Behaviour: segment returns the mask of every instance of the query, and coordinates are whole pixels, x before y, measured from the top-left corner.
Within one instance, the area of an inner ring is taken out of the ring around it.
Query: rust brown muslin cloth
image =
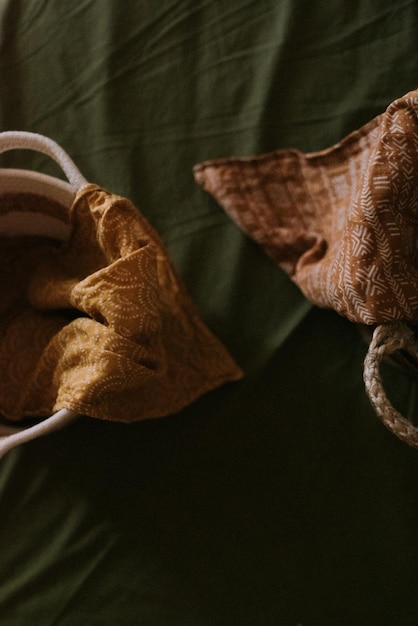
[[[70,211],[54,199],[31,192],[0,190],[0,223],[10,215],[48,217],[64,229],[61,239],[24,233],[4,234],[0,240],[0,363],[0,414],[11,423],[17,423],[24,418],[41,418],[64,410],[106,420],[126,422],[166,416],[181,409],[205,393],[228,381],[238,380],[243,374],[225,348],[204,324],[177,274],[157,233],[130,201],[95,185],[86,183],[75,194]]]
[[[418,317],[418,91],[413,91],[391,103],[387,110],[331,148],[318,152],[305,154],[295,150],[279,150],[252,158],[226,158],[208,161],[194,167],[196,181],[213,195],[235,222],[264,249],[269,256],[284,269],[309,300],[320,307],[331,308],[352,321],[367,325],[379,325],[370,349],[371,362],[366,360],[365,379],[373,404],[381,402],[373,394],[382,396],[383,390],[376,387],[378,373],[375,366],[369,382],[368,373],[384,355],[403,348],[414,354],[417,350],[408,323],[417,324]],[[397,434],[414,445],[418,445],[418,435],[408,420],[403,420],[401,430],[408,429],[406,435]],[[395,412],[388,421],[400,420],[401,416]],[[385,412],[390,410],[385,398]]]

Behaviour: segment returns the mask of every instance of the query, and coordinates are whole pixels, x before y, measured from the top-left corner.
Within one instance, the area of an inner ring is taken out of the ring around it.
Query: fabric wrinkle
[[[225,348],[204,324],[180,280],[158,235],[129,201],[95,185],[88,185],[77,194],[70,213],[71,234],[68,241],[57,244],[47,239],[25,238],[24,249],[21,240],[5,239],[0,250],[20,273],[0,272],[2,292],[10,294],[8,307],[3,305],[0,363],[3,362],[3,380],[0,386],[0,412],[10,421],[19,421],[26,417],[42,417],[65,408],[92,417],[125,422],[165,416],[176,412],[208,391],[226,382],[239,379],[243,374]],[[14,308],[21,302],[22,313],[10,320],[6,313]]]

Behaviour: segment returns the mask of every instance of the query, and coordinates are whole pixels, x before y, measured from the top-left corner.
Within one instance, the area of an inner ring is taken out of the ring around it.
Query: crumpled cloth
[[[352,321],[368,325],[398,320],[418,323],[418,91],[413,91],[391,103],[386,111],[329,149],[307,154],[294,150],[279,150],[252,158],[227,158],[208,161],[194,167],[195,178],[218,202],[243,230],[257,242],[285,270],[311,302],[321,307],[332,308]]]
[[[176,273],[157,234],[131,202],[95,185],[88,185],[77,194],[70,213],[71,236],[66,243],[38,237],[2,237],[0,244],[0,397],[0,412],[4,418],[15,421],[23,418],[47,416],[63,408],[96,418],[126,422],[164,416],[176,412],[206,392],[226,382],[239,379],[243,373],[220,342],[205,326]],[[68,222],[68,211],[50,200],[29,195],[10,194],[0,198],[0,214],[16,211],[43,212]]]

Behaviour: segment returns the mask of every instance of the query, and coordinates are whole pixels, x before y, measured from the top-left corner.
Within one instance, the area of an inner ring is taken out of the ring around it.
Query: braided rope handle
[[[384,389],[380,372],[380,365],[385,356],[400,350],[405,350],[412,356],[418,359],[418,346],[412,331],[405,322],[391,322],[376,326],[364,363],[364,381],[366,390],[373,408],[386,427],[400,439],[412,447],[418,447],[418,428],[396,410],[389,401]]]
[[[6,131],[0,133],[0,153],[16,149],[28,149],[42,153],[52,158],[61,168],[65,174],[72,188],[76,191],[87,185],[87,181],[67,153],[56,142],[49,138],[36,133],[21,131]]]

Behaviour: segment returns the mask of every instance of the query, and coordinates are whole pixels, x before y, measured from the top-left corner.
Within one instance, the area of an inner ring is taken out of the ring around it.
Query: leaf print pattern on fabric
[[[314,153],[304,154],[295,150],[280,150],[249,159],[228,158],[209,161],[195,166],[195,179],[209,192],[244,231],[263,247],[267,254],[287,272],[309,300],[318,306],[332,308],[352,321],[370,325],[397,320],[418,322],[418,187],[418,91],[413,91],[392,103],[385,112],[329,149]]]

